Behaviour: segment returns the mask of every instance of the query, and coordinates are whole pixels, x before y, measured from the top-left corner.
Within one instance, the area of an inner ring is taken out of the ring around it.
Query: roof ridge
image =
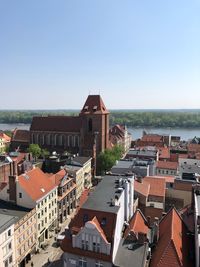
[[[176,248],[174,243],[172,239],[170,239],[167,246],[165,248],[159,261],[157,265],[158,267],[158,265],[162,260],[166,253],[169,248],[169,247],[171,243],[174,248],[175,252],[175,253],[177,257],[179,264],[180,262],[180,267],[182,266],[181,263],[180,258],[178,256]]]

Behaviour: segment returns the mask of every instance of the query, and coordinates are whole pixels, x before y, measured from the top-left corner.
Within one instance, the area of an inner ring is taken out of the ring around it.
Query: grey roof
[[[112,174],[121,175],[129,173],[134,173],[143,177],[147,175],[148,169],[148,161],[136,160],[121,160],[117,162],[115,166],[112,167],[111,172]]]
[[[78,156],[76,157],[72,160],[71,165],[75,165],[78,164],[82,166],[90,160],[93,158],[89,157],[84,157]]]
[[[87,209],[102,211],[106,212],[117,213],[119,209],[119,206],[112,206],[111,203],[111,199],[115,199],[115,195],[119,196],[123,193],[121,191],[120,194],[117,190],[117,186],[116,182],[119,178],[119,176],[112,176],[106,175],[102,180],[95,189],[90,195],[86,202],[83,204],[82,208]]]
[[[130,241],[122,239],[119,245],[119,246],[116,257],[114,262],[115,266],[119,267],[123,266],[124,267],[128,267],[132,266],[137,267],[145,267],[146,265],[147,248],[148,248],[147,244],[141,245],[140,245],[136,243],[134,245],[133,241]]]
[[[2,200],[0,200],[0,218],[3,215],[13,216],[14,218],[15,223],[25,216],[28,212],[30,212],[31,209],[26,208],[12,204],[13,203],[6,202]]]
[[[0,215],[0,233],[2,233],[7,229],[13,224],[15,223],[15,218],[16,217],[7,215],[1,214]]]
[[[155,157],[157,155],[157,151],[149,150],[129,150],[127,154],[129,156],[135,156],[137,158],[138,156],[142,156]]]

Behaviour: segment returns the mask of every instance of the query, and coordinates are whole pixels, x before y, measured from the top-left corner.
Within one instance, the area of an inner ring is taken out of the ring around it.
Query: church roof
[[[107,114],[109,113],[104,104],[102,99],[100,95],[89,95],[82,109],[80,114]]]
[[[80,132],[81,124],[82,124],[81,119],[80,117],[76,116],[35,116],[37,117],[33,117],[33,118],[30,130],[33,131],[39,131],[58,132]]]

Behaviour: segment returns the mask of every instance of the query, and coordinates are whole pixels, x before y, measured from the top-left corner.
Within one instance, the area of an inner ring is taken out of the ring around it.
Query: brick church
[[[45,148],[51,151],[62,152],[67,151],[73,154],[79,153],[79,155],[90,156],[94,157],[100,152],[109,147],[109,113],[102,100],[100,95],[89,95],[79,115],[77,116],[39,116],[33,117],[29,133],[26,135],[25,140],[28,136],[27,144],[29,143],[38,144],[41,148]],[[12,146],[16,147],[19,141],[17,137],[23,133],[19,130],[13,135],[12,142]],[[23,135],[19,138],[23,139]]]

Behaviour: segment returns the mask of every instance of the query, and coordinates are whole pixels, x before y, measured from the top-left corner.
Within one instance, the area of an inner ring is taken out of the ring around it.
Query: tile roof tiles
[[[56,187],[51,180],[47,177],[45,173],[41,172],[43,171],[38,168],[36,168],[26,173],[19,176],[18,178],[18,182],[20,185],[29,196],[32,200],[36,201],[48,194],[48,193]]]

